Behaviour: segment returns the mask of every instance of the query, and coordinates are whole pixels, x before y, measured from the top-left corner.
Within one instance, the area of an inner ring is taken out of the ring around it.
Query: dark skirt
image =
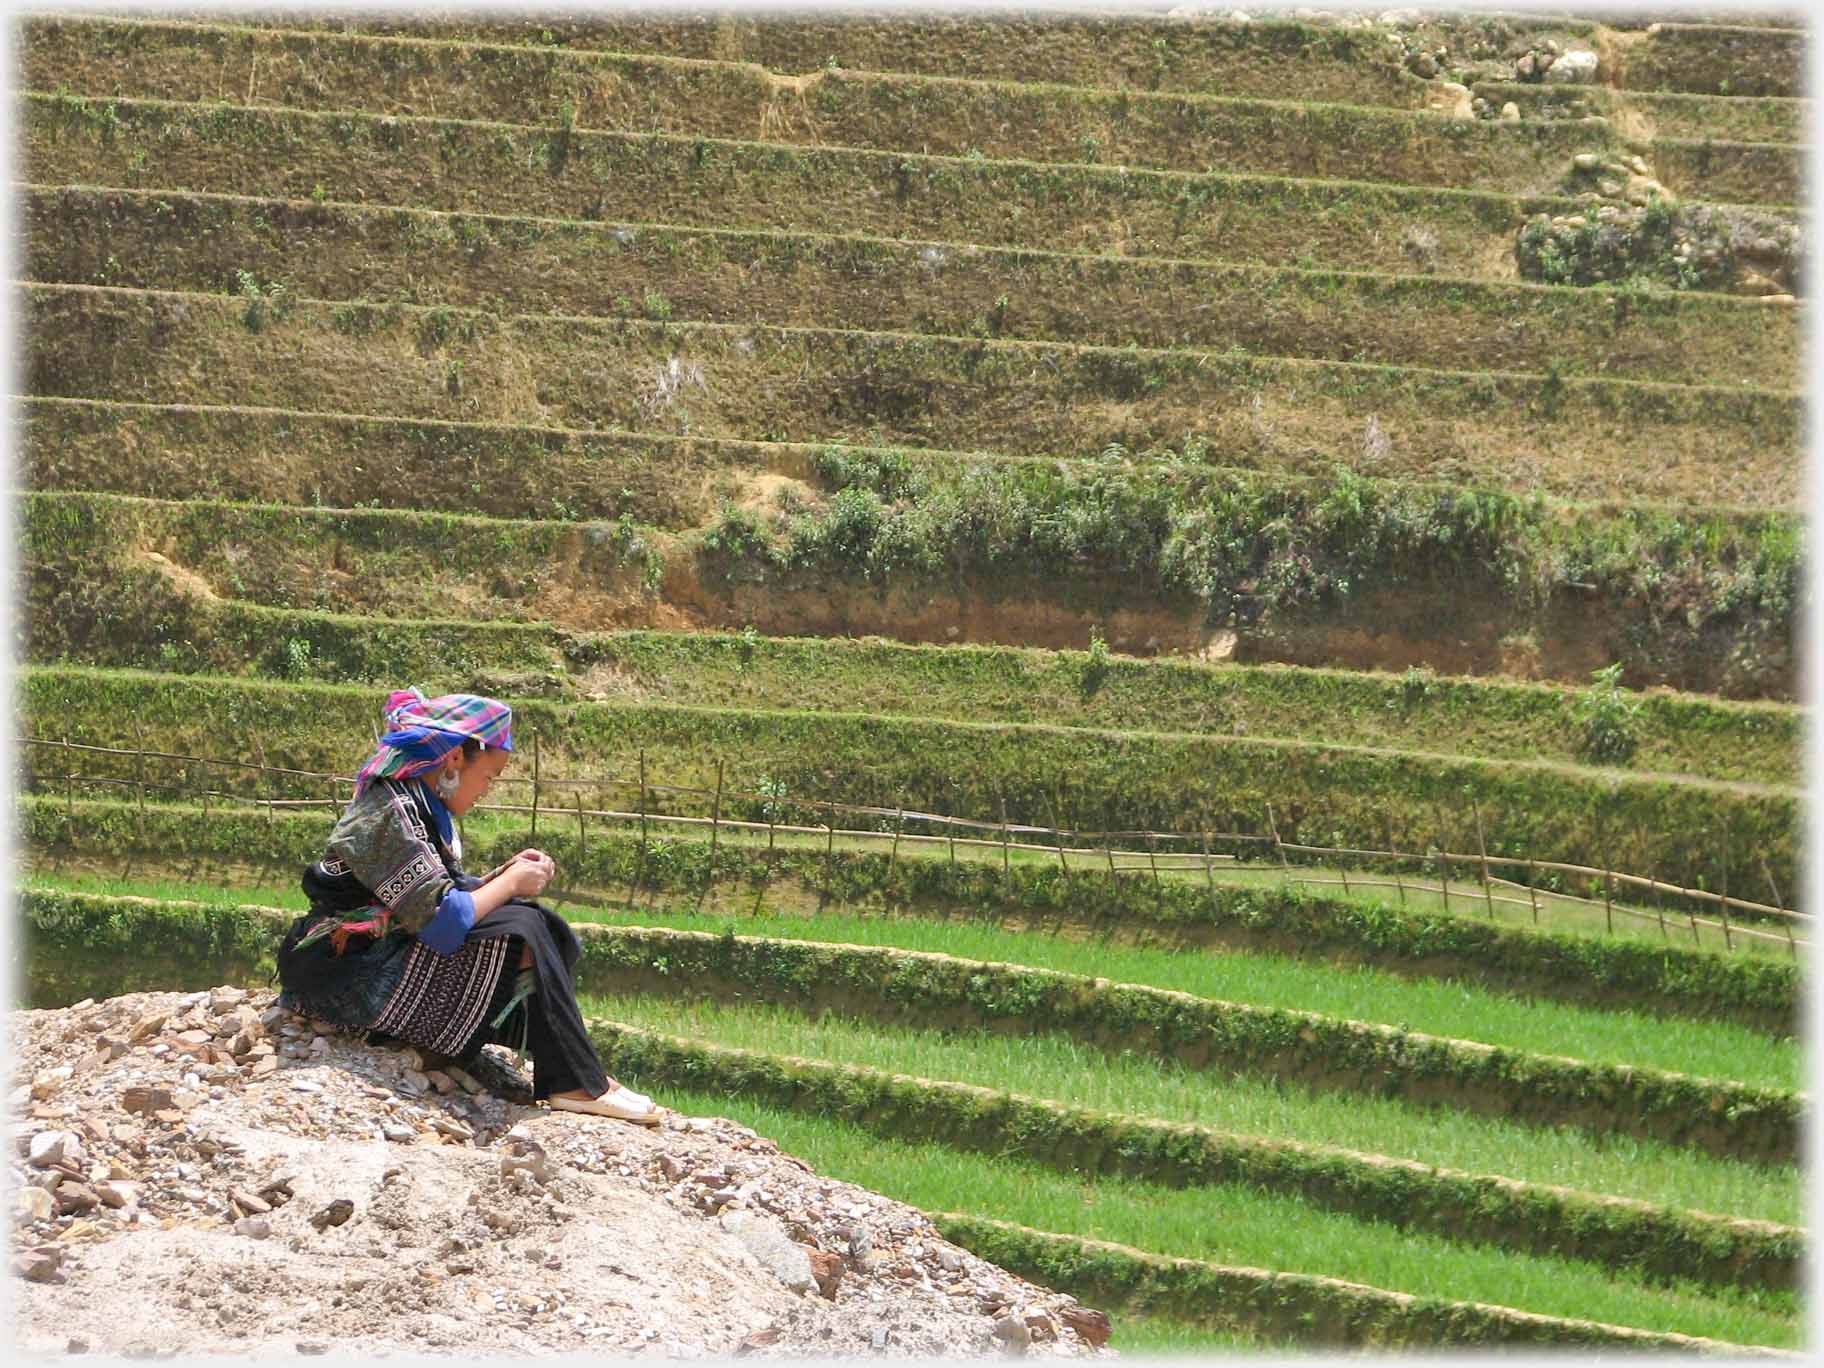
[[[300,950],[296,943],[323,915],[308,913],[290,926],[277,955],[282,1007],[355,1031],[373,1031],[461,1061],[471,1060],[483,1045],[502,1039],[524,1039],[533,1054],[536,1097],[579,1087],[600,1094],[607,1083],[576,1006],[573,972],[582,950],[574,932],[558,914],[538,903],[515,901],[503,905],[469,930],[461,947],[447,956],[430,950],[412,933],[396,930],[379,937],[355,933],[339,955],[327,935]],[[497,1030],[493,1023],[511,1001],[522,948],[531,950],[535,992],[513,1010],[527,1017],[522,1023],[509,1016]]]

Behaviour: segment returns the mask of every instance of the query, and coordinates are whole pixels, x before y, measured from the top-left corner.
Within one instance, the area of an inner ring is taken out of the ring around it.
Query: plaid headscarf
[[[390,730],[380,738],[379,746],[355,777],[357,797],[376,778],[409,778],[435,768],[449,753],[470,738],[511,753],[511,708],[495,700],[471,694],[450,694],[427,700],[418,689],[393,691],[386,704],[383,717]]]

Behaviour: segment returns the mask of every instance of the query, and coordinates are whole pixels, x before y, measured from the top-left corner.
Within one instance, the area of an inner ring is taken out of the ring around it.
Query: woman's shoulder
[[[410,791],[412,782],[387,778],[373,780],[345,809],[332,832],[331,843],[372,837],[382,832],[397,831],[415,840],[428,842],[429,834],[424,818]]]

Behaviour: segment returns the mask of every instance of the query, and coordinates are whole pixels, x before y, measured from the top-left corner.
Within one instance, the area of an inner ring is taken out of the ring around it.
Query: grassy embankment
[[[708,817],[719,766],[731,799],[723,815],[762,819],[763,801],[811,798],[1086,831],[1267,832],[1273,825],[1283,841],[1346,848],[1422,850],[1433,839],[1459,853],[1477,848],[1474,823],[1445,817],[1472,796],[1491,856],[1515,855],[1674,878],[1691,888],[1699,877],[1752,889],[1769,873],[1782,889],[1791,888],[1797,826],[1792,795],[1707,781],[1655,779],[1565,768],[1279,741],[858,715],[523,700],[517,704],[523,732],[540,734],[547,774],[573,780],[626,780],[643,750],[653,783],[695,787],[699,794],[658,796],[651,804]],[[258,744],[269,762],[333,775],[352,771],[373,707],[371,689],[48,667],[30,669],[22,679],[22,724],[29,732],[110,746],[135,743],[121,721],[132,717],[154,748],[207,758],[250,708],[265,716]],[[134,779],[133,757],[92,756],[83,772]],[[249,778],[224,772],[218,782],[231,791],[271,797]],[[1736,834],[1725,855],[1705,834],[1725,826]],[[321,782],[294,787],[293,796],[323,797]]]
[[[1745,372],[1771,385],[1797,386],[1801,329],[1798,312],[1713,293],[1529,284],[1427,274],[1299,269],[1007,248],[959,250],[955,243],[568,220],[177,192],[32,187],[24,201],[31,280],[203,292],[280,288],[291,296],[483,309],[494,313],[590,315],[701,322],[748,322],[1154,347],[1239,348],[1259,354],[1457,369],[1471,356],[1487,369],[1694,383]]]

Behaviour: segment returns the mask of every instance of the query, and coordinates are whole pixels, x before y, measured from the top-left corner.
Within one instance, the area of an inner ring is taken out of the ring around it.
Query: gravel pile
[[[832,1356],[1106,1355],[1107,1318],[947,1244],[918,1211],[853,1185],[826,1179],[749,1128],[725,1119],[671,1115],[655,1129],[506,1102],[460,1069],[434,1070],[415,1050],[379,1048],[277,1009],[270,994],[225,987],[193,994],[150,993],[9,1015],[17,1087],[11,1095],[16,1345],[29,1353],[92,1352],[156,1358],[207,1353],[392,1353]]]

